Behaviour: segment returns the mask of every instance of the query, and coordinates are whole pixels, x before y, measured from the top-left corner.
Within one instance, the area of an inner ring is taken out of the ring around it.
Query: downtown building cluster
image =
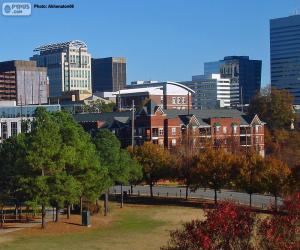
[[[128,86],[126,76],[126,57],[93,58],[89,52],[86,43],[79,40],[43,45],[34,49],[34,55],[27,61],[17,60],[4,62],[0,62],[0,141],[22,131],[21,119],[32,119],[36,107],[42,105],[50,111],[70,108],[97,100],[116,103],[117,111],[109,113],[74,114],[75,119],[88,130],[107,128],[114,132],[121,141],[123,146],[131,144],[139,145],[146,141],[151,141],[168,148],[178,145],[183,139],[187,131],[191,129],[195,146],[202,147],[205,140],[210,139],[213,145],[223,145],[228,146],[233,139],[239,147],[254,147],[260,154],[264,155],[264,122],[257,117],[249,117],[241,111],[260,90],[262,65],[261,60],[253,60],[246,56],[227,56],[217,61],[204,63],[204,73],[200,75],[193,75],[190,80],[177,82],[165,81],[148,81],[142,80],[134,81]],[[300,43],[297,37],[300,30],[300,15],[270,20],[271,80],[271,85],[277,88],[286,89],[295,97],[295,104],[299,106],[300,94],[300,66],[299,62],[300,54]],[[132,130],[134,135],[132,139]]]

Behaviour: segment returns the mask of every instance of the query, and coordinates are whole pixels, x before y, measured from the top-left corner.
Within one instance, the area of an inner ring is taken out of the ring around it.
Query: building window
[[[181,104],[181,97],[177,97],[177,104]]]
[[[164,135],[164,129],[163,128],[159,128],[159,134],[160,136]]]
[[[255,125],[255,133],[258,133],[259,131],[259,125]]]
[[[255,142],[256,144],[259,143],[259,136],[256,136],[255,138]]]
[[[172,135],[176,135],[176,127],[173,127],[172,130]]]
[[[3,140],[8,138],[8,135],[7,124],[8,123],[4,122],[1,124],[1,137]]]
[[[182,104],[186,104],[185,97],[182,97]]]
[[[163,104],[164,98],[165,97],[161,96],[160,101],[161,104]]]
[[[158,129],[157,128],[153,128],[152,131],[152,136],[157,137],[158,135]]]
[[[176,146],[176,139],[172,139],[171,144],[172,142],[172,146]]]
[[[227,134],[227,127],[225,125],[223,128],[223,133],[226,134]]]
[[[176,97],[172,97],[172,104],[176,104]]]
[[[17,129],[17,122],[11,122],[11,134],[12,136],[17,135],[18,130]]]
[[[237,126],[235,124],[233,127],[233,133],[236,134],[237,132]]]

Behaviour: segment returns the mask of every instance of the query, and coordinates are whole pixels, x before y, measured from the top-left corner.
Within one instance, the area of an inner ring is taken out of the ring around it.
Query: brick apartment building
[[[184,109],[192,108],[192,95],[194,91],[188,87],[182,84],[174,82],[169,81],[167,82],[158,82],[147,84],[140,84],[130,85],[125,89],[113,93],[116,97],[117,102],[117,106],[122,109],[126,109],[131,108],[133,99],[136,107],[138,107],[144,104],[144,102],[151,99],[153,101],[159,106],[165,109]]]
[[[257,115],[251,117],[237,110],[231,109],[188,110],[164,109],[153,101],[149,100],[144,106],[136,110],[134,123],[135,127],[134,135],[135,145],[139,145],[146,141],[151,141],[167,148],[172,148],[182,143],[183,139],[189,137],[194,147],[199,148],[203,147],[208,143],[217,147],[230,147],[234,144],[235,147],[243,149],[253,148],[264,157],[264,124]],[[74,117],[86,130],[93,131],[103,128],[109,128],[120,140],[124,148],[132,144],[131,133],[132,128],[131,123],[132,112],[128,111],[123,112],[99,113],[79,114],[75,114]]]

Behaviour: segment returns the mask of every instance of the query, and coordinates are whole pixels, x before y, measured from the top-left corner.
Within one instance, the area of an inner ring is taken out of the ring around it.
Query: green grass
[[[137,249],[158,249],[167,242],[169,235],[169,230],[177,228],[185,221],[195,218],[199,218],[203,215],[201,209],[166,206],[146,206],[144,207],[131,207],[124,210],[115,208],[112,213],[115,219],[109,226],[81,233],[71,233],[59,235],[18,236],[14,236],[6,235],[0,236],[0,242],[2,237],[14,237],[9,241],[0,243],[0,249],[11,250],[48,250],[52,249],[61,250],[82,250],[99,249],[103,250],[110,249],[132,250]]]

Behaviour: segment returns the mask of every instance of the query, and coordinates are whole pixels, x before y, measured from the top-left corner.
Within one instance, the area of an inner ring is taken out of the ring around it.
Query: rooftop
[[[69,41],[60,43],[54,43],[40,46],[34,49],[35,52],[41,52],[58,49],[73,47],[78,48],[76,49],[83,48],[87,48],[87,45],[83,42],[79,40],[71,40],[73,41]]]

